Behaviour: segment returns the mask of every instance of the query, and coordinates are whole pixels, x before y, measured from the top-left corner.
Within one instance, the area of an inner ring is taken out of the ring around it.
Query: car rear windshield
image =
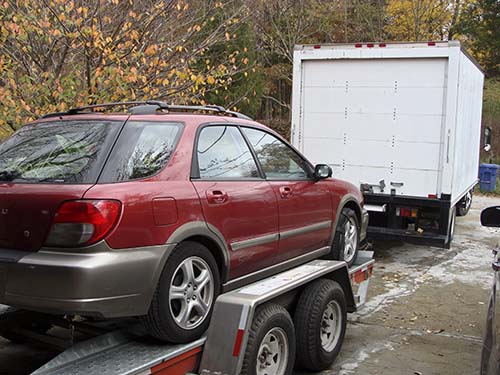
[[[95,183],[111,145],[120,127],[121,122],[96,120],[73,120],[69,121],[53,121],[27,125],[15,133],[0,145],[0,181],[35,183],[45,182],[50,183],[72,184],[77,183]]]

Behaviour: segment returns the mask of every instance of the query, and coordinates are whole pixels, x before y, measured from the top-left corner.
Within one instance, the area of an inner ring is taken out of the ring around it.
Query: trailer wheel
[[[196,242],[187,241],[179,244],[170,255],[166,263],[155,292],[147,315],[141,318],[146,329],[152,336],[161,340],[173,343],[186,343],[199,338],[208,327],[214,304],[220,290],[220,278],[216,261],[208,249],[201,244]]]
[[[312,371],[320,371],[329,368],[339,353],[345,336],[347,317],[347,306],[345,296],[342,288],[337,282],[327,279],[319,279],[306,287],[302,292],[298,301],[294,319],[296,331],[297,345],[300,349],[297,354],[297,361],[301,368]]]
[[[457,216],[465,216],[469,211],[472,204],[473,189],[472,191],[472,189],[466,193],[458,203],[457,206]]]
[[[255,314],[252,325],[249,331],[249,335],[241,372],[240,375],[288,375],[292,373],[294,363],[296,346],[295,333],[292,320],[287,310],[281,306],[277,304],[268,303],[258,308]]]
[[[355,212],[351,209],[347,208],[343,208],[339,217],[335,235],[331,252],[331,258],[335,260],[342,260],[346,262],[349,267],[353,265],[358,254],[359,246],[359,237],[360,227],[358,219]]]

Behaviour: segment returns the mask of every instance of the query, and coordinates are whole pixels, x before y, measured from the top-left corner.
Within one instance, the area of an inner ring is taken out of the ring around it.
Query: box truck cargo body
[[[369,236],[373,238],[381,236],[420,240],[443,246],[449,245],[453,235],[455,213],[464,214],[470,205],[471,191],[477,182],[479,155],[483,81],[484,77],[480,68],[461,48],[458,41],[421,43],[376,43],[370,44],[297,46],[294,54],[292,108],[292,143],[315,163],[329,163],[334,171],[334,177],[349,181],[360,187],[364,194],[366,207],[370,212]]]

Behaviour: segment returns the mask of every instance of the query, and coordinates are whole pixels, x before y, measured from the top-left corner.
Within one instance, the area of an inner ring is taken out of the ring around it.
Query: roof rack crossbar
[[[42,118],[58,117],[68,115],[73,115],[83,113],[87,111],[92,112],[97,108],[107,108],[121,106],[149,105],[159,107],[157,108],[168,112],[179,111],[207,111],[230,115],[238,118],[252,120],[249,116],[236,112],[228,110],[221,106],[213,105],[171,105],[162,101],[152,100],[148,100],[144,101],[113,102],[76,107],[72,108],[65,112],[57,112],[44,115]]]

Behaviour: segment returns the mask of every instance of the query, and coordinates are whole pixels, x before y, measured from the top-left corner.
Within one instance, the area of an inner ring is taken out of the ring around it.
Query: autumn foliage
[[[295,44],[371,41],[414,41],[459,39],[482,64],[489,77],[499,77],[500,3],[496,0],[176,0],[0,0],[0,138],[6,137],[23,124],[47,112],[62,111],[74,106],[111,101],[158,99],[173,103],[205,103],[216,104],[243,111],[269,124],[286,136],[289,130],[293,52]]]
[[[208,92],[224,89],[231,81],[232,76],[248,69],[248,58],[239,58],[239,50],[228,51],[222,47],[217,57],[209,52],[218,45],[224,45],[233,38],[241,17],[238,7],[224,5],[220,2],[203,1],[97,0],[86,1],[64,0],[23,0],[4,2],[0,8],[1,19],[0,28],[0,99],[0,128],[5,135],[25,122],[47,112],[64,110],[69,107],[99,102],[158,98],[170,101],[203,103]]]

